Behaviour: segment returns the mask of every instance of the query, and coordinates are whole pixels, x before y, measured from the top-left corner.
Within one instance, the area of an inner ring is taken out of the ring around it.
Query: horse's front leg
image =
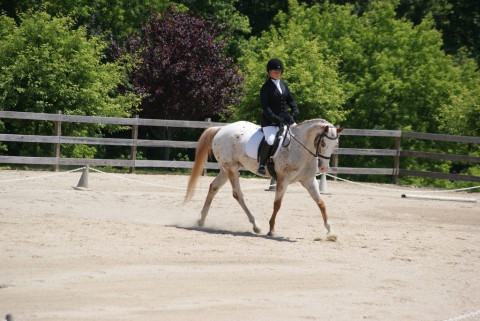
[[[275,234],[275,222],[277,214],[280,209],[283,197],[286,191],[287,184],[283,181],[285,180],[279,178],[277,181],[276,186],[276,190],[274,203],[272,216],[271,217],[269,221],[270,229],[268,235],[270,236],[274,236]]]
[[[318,184],[316,178],[314,178],[310,181],[306,182],[302,181],[302,185],[306,188],[310,195],[316,203],[320,210],[322,214],[324,225],[327,230],[327,241],[337,241],[337,235],[332,232],[330,222],[329,224],[328,216],[325,203],[320,195]]]

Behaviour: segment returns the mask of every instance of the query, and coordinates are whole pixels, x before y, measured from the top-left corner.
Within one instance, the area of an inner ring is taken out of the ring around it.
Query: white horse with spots
[[[273,157],[277,179],[273,213],[269,222],[270,228],[268,235],[273,236],[276,216],[281,206],[281,202],[288,185],[295,182],[300,182],[307,190],[320,209],[327,232],[327,240],[336,240],[336,236],[332,231],[329,223],[325,204],[320,195],[319,188],[316,178],[318,172],[324,172],[328,170],[330,157],[335,147],[338,143],[338,136],[342,128],[337,129],[325,120],[319,119],[313,119],[291,126],[286,139],[290,139],[288,146],[282,147]],[[249,122],[240,121],[221,127],[212,127],[205,130],[198,141],[194,165],[192,169],[184,202],[188,202],[192,197],[197,182],[209,154],[212,150],[215,157],[220,166],[220,171],[218,175],[210,185],[209,191],[201,213],[201,218],[198,222],[199,226],[203,226],[213,199],[220,188],[229,180],[232,186],[233,196],[244,210],[253,226],[254,233],[261,233],[254,217],[246,206],[239,182],[239,169],[244,168],[255,174],[258,167],[257,158],[247,155],[247,144],[251,137],[259,130],[259,126]]]

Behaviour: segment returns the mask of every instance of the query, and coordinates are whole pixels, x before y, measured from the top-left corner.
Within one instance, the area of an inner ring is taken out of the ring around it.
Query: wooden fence
[[[0,164],[53,165],[57,171],[60,166],[81,165],[124,167],[129,167],[131,172],[140,167],[185,168],[192,168],[193,162],[186,161],[152,160],[136,160],[137,147],[195,148],[197,142],[138,139],[138,126],[148,126],[190,128],[207,128],[213,126],[222,126],[226,123],[213,122],[146,119],[134,118],[119,118],[64,115],[60,112],[56,114],[30,113],[6,111],[0,111],[0,119],[18,119],[40,121],[51,121],[55,123],[55,134],[51,136],[8,134],[0,134],[0,142],[50,143],[54,145],[53,157],[44,157],[0,156]],[[331,174],[389,175],[391,175],[396,184],[399,175],[403,175],[465,181],[480,182],[480,177],[457,174],[400,169],[400,158],[405,157],[410,157],[476,163],[480,163],[480,157],[473,156],[401,150],[401,138],[407,138],[475,144],[480,144],[480,137],[446,135],[411,132],[406,132],[399,130],[380,130],[344,129],[341,136],[389,137],[395,140],[395,149],[379,149],[339,148],[335,149],[330,170]],[[61,136],[61,129],[64,122],[123,125],[131,126],[132,130],[132,139]],[[112,145],[131,147],[130,159],[100,159],[66,158],[60,157],[61,144]],[[384,157],[392,157],[392,168],[364,168],[338,167],[338,155],[348,155]],[[218,169],[218,163],[208,162],[204,165],[206,169]]]

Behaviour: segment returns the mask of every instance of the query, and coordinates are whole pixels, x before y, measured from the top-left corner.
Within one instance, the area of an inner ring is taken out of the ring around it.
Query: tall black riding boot
[[[267,142],[263,141],[262,142],[258,152],[259,166],[257,173],[261,175],[266,175],[266,170],[265,165],[270,155],[272,145],[271,147]]]

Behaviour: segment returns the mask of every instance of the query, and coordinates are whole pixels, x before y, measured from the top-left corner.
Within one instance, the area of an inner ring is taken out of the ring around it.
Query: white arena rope
[[[79,171],[84,169],[86,167],[82,167],[80,168],[79,168],[64,172],[58,172],[52,173],[45,175],[39,176],[35,176],[23,178],[14,179],[4,180],[0,181],[0,183],[15,182],[20,181],[24,181],[40,179],[44,179],[52,177],[74,172]]]
[[[353,184],[359,185],[376,189],[399,192],[405,191],[407,190],[402,190],[394,187],[390,188],[384,187],[380,187],[363,183],[360,183],[341,178],[335,176],[330,174],[326,174],[327,176],[343,181]],[[427,190],[419,190],[414,192],[421,193],[425,192],[428,193],[440,193],[453,192],[457,192],[475,189],[480,188],[480,185],[477,186],[465,188],[455,189]]]
[[[464,320],[478,316],[480,316],[480,310],[478,311],[469,313],[445,320],[442,321],[457,321]]]

